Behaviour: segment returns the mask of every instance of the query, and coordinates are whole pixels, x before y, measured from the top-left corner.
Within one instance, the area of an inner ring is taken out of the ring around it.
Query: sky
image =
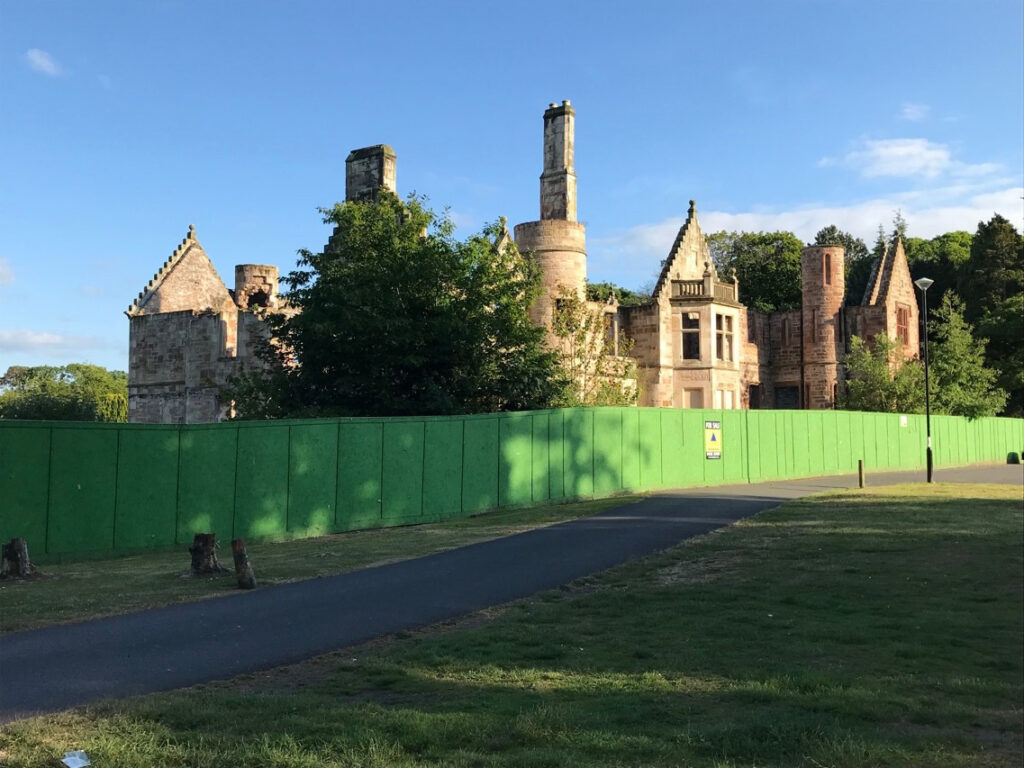
[[[511,224],[538,219],[544,108],[568,98],[575,107],[579,218],[587,224],[588,278],[635,288],[651,283],[693,198],[704,232],[790,230],[806,242],[831,223],[871,242],[899,209],[912,236],[931,237],[950,230],[973,230],[998,212],[1024,231],[1024,6],[1021,0],[867,0],[565,1],[559,0],[388,2],[221,0],[76,1],[0,0],[0,367],[87,362],[124,370],[128,361],[128,306],[194,224],[198,238],[230,287],[235,263],[273,263],[287,273],[299,248],[322,249],[329,232],[317,210],[344,198],[344,159],[351,149],[387,142],[396,150],[399,194],[425,193],[436,210],[447,208],[463,237],[503,215]]]

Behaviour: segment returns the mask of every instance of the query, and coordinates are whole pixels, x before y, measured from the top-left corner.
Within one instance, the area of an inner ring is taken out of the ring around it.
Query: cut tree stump
[[[0,553],[0,577],[24,577],[31,576],[34,571],[29,555],[27,540],[23,538],[13,538],[7,543],[3,544]]]
[[[220,565],[216,551],[217,546],[215,533],[196,533],[194,537],[193,545],[189,549],[191,556],[191,563],[190,574],[194,576],[226,572],[228,570]]]
[[[253,570],[249,561],[244,540],[238,538],[232,540],[232,547],[235,569],[239,588],[246,589],[251,589],[256,586],[256,582]]]

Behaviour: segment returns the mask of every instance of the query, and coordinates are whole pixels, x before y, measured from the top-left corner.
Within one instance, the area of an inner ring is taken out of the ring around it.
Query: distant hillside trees
[[[63,366],[10,366],[0,379],[0,418],[28,420],[62,420],[116,422],[127,422],[127,374],[122,371],[112,371],[95,365],[77,363]]]

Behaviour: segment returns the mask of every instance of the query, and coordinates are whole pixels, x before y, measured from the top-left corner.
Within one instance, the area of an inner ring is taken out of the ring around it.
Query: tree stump
[[[238,580],[238,587],[244,589],[251,589],[256,586],[256,582],[253,570],[249,561],[244,540],[239,538],[232,539],[232,548],[236,575]]]
[[[225,568],[220,565],[216,552],[217,545],[215,533],[201,533],[194,535],[193,545],[189,549],[191,556],[190,576],[227,572]]]
[[[26,577],[32,575],[34,570],[30,560],[27,542],[25,538],[12,538],[9,543],[3,544],[0,553],[0,577]]]

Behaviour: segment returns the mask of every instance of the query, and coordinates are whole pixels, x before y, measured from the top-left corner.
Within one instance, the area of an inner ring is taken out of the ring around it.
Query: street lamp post
[[[929,366],[927,320],[928,313],[927,296],[927,291],[934,281],[923,276],[914,282],[922,294],[923,304],[922,326],[924,339],[924,352],[926,399],[926,424],[927,446],[926,451],[927,483],[933,483],[933,461],[932,444],[930,428],[930,399]]]

